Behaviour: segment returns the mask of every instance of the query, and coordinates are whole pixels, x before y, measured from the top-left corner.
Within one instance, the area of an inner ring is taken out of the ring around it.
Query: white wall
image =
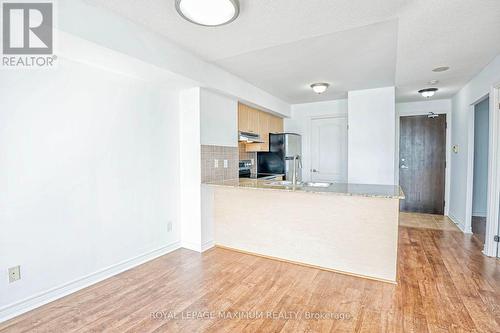
[[[211,145],[233,147],[238,147],[238,102],[237,100],[206,89],[201,89],[200,94],[200,119],[201,145]],[[187,220],[189,224],[183,226],[184,234],[183,241],[196,235],[195,244],[188,245],[183,242],[186,246],[197,251],[204,251],[214,246],[213,215],[213,204],[214,196],[213,189],[207,186],[198,184],[198,188],[200,188],[200,196],[194,202],[200,200],[200,224],[196,225],[192,225],[195,220],[193,216]],[[193,194],[182,209],[188,210],[188,214],[193,214],[193,206],[189,203],[193,202]],[[198,170],[197,173],[200,174],[202,170]],[[192,169],[190,173],[196,173]],[[192,184],[195,190],[195,184]]]
[[[203,61],[173,44],[163,37],[108,11],[92,6],[81,0],[69,0],[56,2],[57,23],[55,53],[58,57],[57,66],[50,70],[3,71],[0,77],[0,179],[2,208],[0,212],[0,268],[4,275],[0,282],[0,321],[67,294],[179,247],[181,238],[181,218],[200,227],[200,113],[187,112],[180,115],[180,90],[203,86],[285,116],[290,115],[290,105],[216,66]],[[22,280],[12,284],[7,283],[6,268],[21,264]],[[186,214],[191,204],[198,208]],[[173,230],[167,230],[171,221]]]
[[[284,127],[286,132],[296,133],[302,135],[302,151],[303,165],[302,176],[304,181],[311,181],[311,175],[311,119],[316,118],[332,116],[347,116],[347,99],[343,100],[337,100],[324,102],[310,103],[292,105],[292,117],[284,120]],[[347,137],[345,139],[347,142]]]
[[[61,57],[55,70],[3,71],[0,78],[0,187],[0,201],[2,205],[0,212],[0,321],[25,310],[63,295],[171,250],[179,247],[179,118],[178,91],[161,84],[108,70],[99,65],[84,64]],[[21,280],[9,285],[7,277],[7,268],[21,264]],[[172,222],[172,230],[168,231],[168,222]]]
[[[201,145],[212,145],[234,147],[238,147],[238,102],[236,99],[224,96],[202,88],[201,93]]]
[[[487,211],[488,178],[488,160],[489,138],[489,99],[485,99],[485,100],[476,105],[474,115],[474,143],[473,194],[472,215],[475,216],[486,217]]]
[[[459,146],[459,152],[451,154],[451,177],[450,210],[449,215],[465,232],[470,232],[470,226],[466,218],[467,196],[468,190],[467,179],[472,176],[468,174],[469,169],[468,162],[468,142],[469,142],[471,114],[473,109],[471,105],[479,100],[489,93],[492,86],[500,83],[500,56],[497,56],[492,62],[477,75],[452,98],[452,109],[453,117],[451,125],[452,127],[452,144]]]
[[[180,175],[181,196],[180,203],[180,212],[182,224],[181,235],[181,242],[183,247],[200,252],[202,243],[201,234],[201,162],[200,129],[201,88],[192,88],[181,91],[180,96],[180,162],[181,166]]]
[[[425,100],[418,102],[396,103],[396,111],[398,116],[404,116],[421,115],[428,114],[432,112],[439,114],[447,114],[451,109],[451,99],[443,99],[439,100]]]
[[[201,215],[202,213],[201,222],[201,251],[204,251],[214,246],[214,206],[215,195],[214,190],[211,186],[202,183],[201,188]]]
[[[348,121],[349,125],[348,150],[348,173],[349,183],[376,184],[395,184],[395,151],[396,138],[395,87],[390,87],[374,89],[353,91],[348,92]]]
[[[201,144],[237,147],[237,101],[197,87],[184,90],[180,92],[180,137],[181,147],[180,158],[181,168],[180,175],[181,197],[180,203],[181,235],[181,245],[185,248],[200,252],[204,251],[213,246],[213,226],[212,211],[213,193],[211,189],[201,184]]]
[[[452,108],[451,99],[444,99],[442,100],[426,100],[418,102],[398,103],[396,105],[397,120],[396,123],[396,152],[395,161],[396,183],[399,183],[399,149],[400,127],[400,116],[428,115],[431,111],[437,114],[445,114],[447,118],[447,123],[451,125],[452,119]],[[447,166],[445,174],[445,215],[448,215],[449,211],[451,175],[450,161],[451,157],[451,126],[447,126],[446,133],[446,145],[447,149],[446,156]]]

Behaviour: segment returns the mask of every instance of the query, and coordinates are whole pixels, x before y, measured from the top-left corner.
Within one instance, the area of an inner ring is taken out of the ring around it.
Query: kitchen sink
[[[290,181],[274,181],[270,182],[264,183],[264,185],[269,186],[293,186],[293,183]],[[299,183],[295,186],[301,186],[301,184]]]
[[[333,184],[332,183],[324,182],[305,182],[307,183],[303,183],[300,185],[307,187],[320,187],[324,188],[329,187]]]
[[[332,185],[332,183],[324,182],[306,182],[304,183],[300,182],[296,184],[296,186],[301,187],[315,187],[326,188]],[[290,181],[274,181],[272,182],[268,182],[263,185],[270,186],[284,186],[288,187],[289,186],[293,186],[293,183]]]

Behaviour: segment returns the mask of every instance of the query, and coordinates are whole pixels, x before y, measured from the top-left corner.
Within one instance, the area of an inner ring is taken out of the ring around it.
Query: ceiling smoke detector
[[[446,66],[441,66],[443,67],[438,67],[433,69],[432,71],[435,72],[444,72],[450,69],[450,67]]]
[[[329,87],[331,85],[327,83],[315,83],[310,86],[313,90],[315,93],[320,94],[324,93]]]
[[[203,26],[214,27],[228,24],[235,20],[239,15],[240,9],[239,0],[175,0],[175,6],[177,11],[181,17],[192,23]]]
[[[425,88],[427,89],[422,89],[418,91],[423,97],[428,98],[429,98],[435,95],[435,93],[439,90],[436,88]]]

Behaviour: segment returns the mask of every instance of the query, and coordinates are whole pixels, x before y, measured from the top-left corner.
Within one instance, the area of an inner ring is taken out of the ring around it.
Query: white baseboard
[[[214,241],[209,241],[202,244],[201,245],[196,243],[186,242],[185,241],[181,243],[181,247],[186,249],[202,253],[211,248],[215,246],[215,245]]]
[[[180,243],[176,242],[171,244],[116,264],[60,286],[56,287],[23,300],[0,308],[0,323],[51,302],[82,289],[106,279],[130,269],[180,248]]]
[[[204,252],[215,246],[215,242],[213,241],[209,241],[202,244],[202,252]]]
[[[181,247],[186,249],[198,252],[202,252],[202,247],[200,244],[196,243],[189,242],[183,241],[181,243]]]
[[[472,233],[472,230],[466,230],[465,228],[465,224],[456,217],[454,215],[450,214],[448,216],[457,226],[463,233],[467,233],[468,234]]]

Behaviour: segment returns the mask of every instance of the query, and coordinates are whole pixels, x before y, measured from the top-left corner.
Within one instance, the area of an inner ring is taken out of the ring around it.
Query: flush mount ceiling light
[[[438,67],[433,69],[432,71],[435,72],[444,72],[450,69],[450,67],[446,66],[441,66],[443,67]]]
[[[239,14],[239,0],[175,0],[176,11],[185,19],[190,22],[199,25],[213,27],[227,24],[235,20]]]
[[[439,90],[436,88],[425,88],[427,89],[422,89],[418,91],[423,97],[429,98],[435,95],[435,93]]]
[[[327,83],[314,83],[316,84],[312,84],[311,87],[315,93],[320,94],[324,93],[329,87],[331,85]]]

